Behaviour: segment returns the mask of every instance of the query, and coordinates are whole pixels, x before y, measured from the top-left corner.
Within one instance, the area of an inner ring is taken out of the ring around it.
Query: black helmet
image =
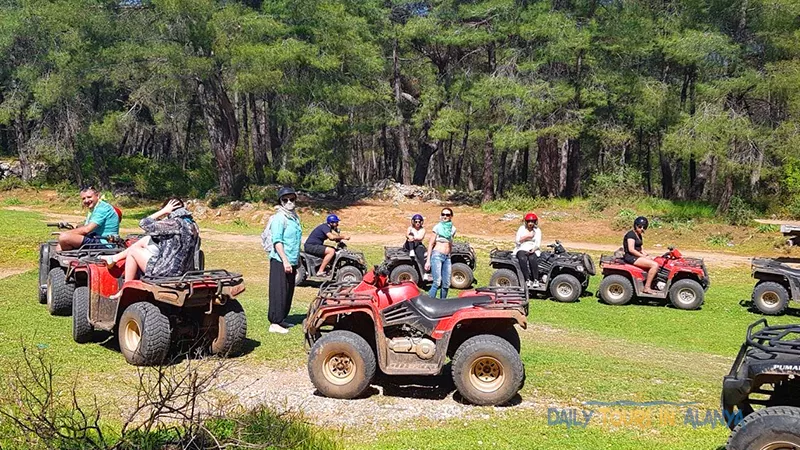
[[[638,216],[634,221],[634,228],[641,226],[642,228],[646,230],[648,228],[649,222],[647,218],[643,216]]]
[[[278,191],[278,200],[279,200],[283,197],[289,195],[296,195],[296,191],[291,187],[286,186],[288,187],[281,187]]]

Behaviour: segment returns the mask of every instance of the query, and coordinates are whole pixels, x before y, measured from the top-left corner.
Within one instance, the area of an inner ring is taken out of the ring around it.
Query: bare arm
[[[641,252],[636,250],[635,247],[635,240],[632,238],[628,238],[627,241],[628,252],[633,255],[639,257],[646,257],[647,255],[645,252],[641,251]]]
[[[69,232],[74,233],[82,235],[87,235],[92,232],[96,229],[98,225],[97,224],[93,222],[89,222],[88,224],[78,227]]]

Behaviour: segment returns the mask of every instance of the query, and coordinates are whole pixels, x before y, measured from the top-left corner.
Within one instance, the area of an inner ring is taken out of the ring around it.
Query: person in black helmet
[[[285,334],[292,325],[287,319],[292,303],[295,286],[295,276],[298,265],[302,230],[299,216],[295,210],[297,198],[295,190],[290,187],[282,187],[278,193],[278,203],[275,220],[270,221],[269,227],[273,247],[270,253],[268,307],[269,332]]]
[[[634,219],[633,229],[626,233],[623,240],[624,260],[627,264],[632,264],[639,268],[646,269],[648,272],[644,288],[644,293],[653,294],[655,291],[651,288],[651,284],[658,270],[658,264],[654,261],[652,257],[643,250],[643,243],[642,236],[644,232],[648,227],[649,223],[647,218],[641,216]]]

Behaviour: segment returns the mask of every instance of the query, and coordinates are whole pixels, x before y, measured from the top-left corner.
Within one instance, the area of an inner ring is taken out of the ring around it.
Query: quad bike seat
[[[421,313],[430,318],[438,318],[451,316],[459,310],[472,307],[478,305],[489,304],[492,300],[492,296],[476,296],[453,298],[444,299],[432,298],[426,294],[422,294],[409,300]]]

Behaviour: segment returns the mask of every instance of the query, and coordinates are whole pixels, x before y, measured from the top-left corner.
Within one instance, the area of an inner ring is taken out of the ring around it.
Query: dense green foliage
[[[241,0],[237,2],[166,0],[4,0],[0,6],[0,152],[21,158],[26,179],[34,159],[51,162],[50,178],[128,187],[150,197],[166,191],[197,196],[215,188],[224,197],[240,197],[249,184],[292,183],[309,190],[324,190],[391,177],[410,183],[483,190],[483,200],[492,200],[514,185],[525,185],[529,194],[571,197],[598,186],[601,199],[619,176],[630,190],[675,199],[705,200],[717,205],[720,212],[752,205],[762,209],[778,203],[776,212],[800,215],[800,99],[798,47],[800,4],[794,0],[672,1],[628,0],[415,0]]]

